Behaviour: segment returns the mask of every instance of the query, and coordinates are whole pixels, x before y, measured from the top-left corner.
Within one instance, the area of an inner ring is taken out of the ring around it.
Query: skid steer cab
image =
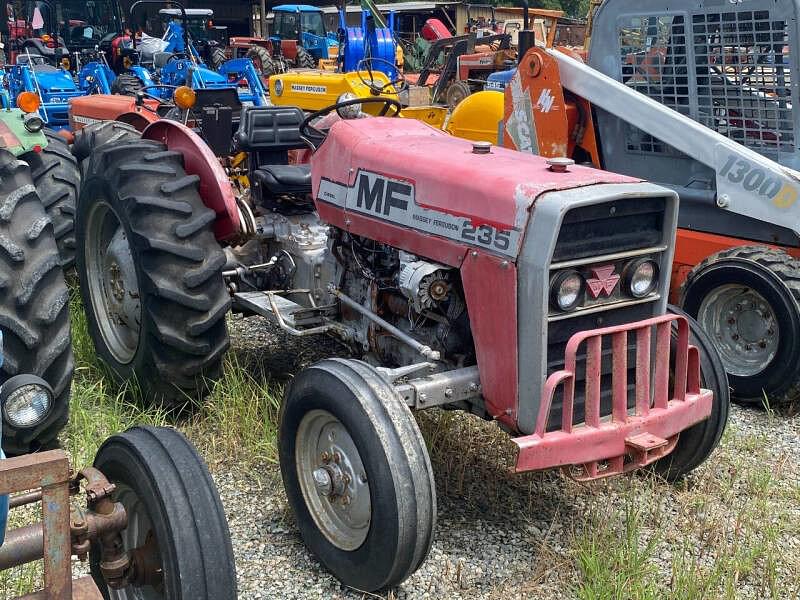
[[[705,460],[718,443],[728,416],[726,376],[709,341],[690,317],[666,306],[678,201],[673,191],[635,179],[454,138],[413,119],[396,118],[401,105],[389,97],[345,100],[307,115],[295,107],[244,107],[234,139],[235,152],[246,154],[246,188],[225,181],[230,174],[193,131],[169,120],[149,126],[138,141],[96,147],[89,162],[76,219],[79,253],[77,268],[91,335],[100,356],[121,379],[136,377],[146,397],[173,404],[206,394],[208,382],[219,376],[227,344],[226,311],[267,317],[294,337],[330,335],[345,343],[360,360],[331,358],[300,371],[287,388],[279,424],[279,453],[284,486],[305,543],[344,584],[369,592],[398,585],[421,565],[430,550],[436,517],[435,487],[428,452],[411,410],[435,407],[464,410],[498,423],[518,447],[516,471],[563,468],[576,479],[591,480],[648,466],[668,479],[680,478]],[[385,117],[343,118],[326,128],[326,115],[372,102]],[[311,164],[290,164],[290,152],[311,147]]]

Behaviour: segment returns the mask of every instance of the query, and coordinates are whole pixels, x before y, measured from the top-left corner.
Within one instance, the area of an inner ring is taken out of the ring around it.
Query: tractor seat
[[[267,192],[273,195],[292,194],[306,194],[311,193],[311,166],[306,164],[298,165],[263,165],[253,171],[253,184],[262,193]]]

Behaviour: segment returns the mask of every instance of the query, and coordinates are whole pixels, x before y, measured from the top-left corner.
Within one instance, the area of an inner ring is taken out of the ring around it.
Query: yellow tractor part
[[[499,133],[504,116],[504,93],[499,91],[481,91],[469,95],[460,102],[453,110],[443,130],[454,136],[473,141],[487,141],[493,144],[499,144]],[[403,112],[404,116],[407,108]]]
[[[296,106],[305,111],[316,111],[336,103],[343,94],[350,93],[359,98],[376,97],[375,93],[362,80],[369,82],[372,76],[373,85],[378,88],[390,82],[386,75],[378,71],[372,71],[371,75],[367,71],[356,72],[340,73],[317,70],[299,70],[269,77],[270,98],[273,105],[284,106]],[[376,103],[364,105],[365,112],[376,115],[381,109],[383,105]],[[392,87],[388,86],[386,91],[379,96],[397,100],[397,95]]]
[[[419,120],[438,129],[442,129],[447,119],[448,108],[444,106],[417,106],[413,107],[403,107],[400,117]]]

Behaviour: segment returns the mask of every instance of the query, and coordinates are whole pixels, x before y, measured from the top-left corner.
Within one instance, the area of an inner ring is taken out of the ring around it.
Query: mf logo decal
[[[614,264],[591,268],[595,278],[590,278],[586,280],[590,295],[595,299],[602,295],[610,296],[620,279],[620,275],[614,273]]]
[[[544,113],[548,113],[553,107],[555,99],[553,97],[550,89],[544,89],[541,93],[534,108],[539,110]]]
[[[517,229],[500,229],[487,224],[477,224],[468,219],[420,206],[416,203],[414,182],[365,170],[358,170],[352,186],[324,179],[320,183],[317,195],[318,200],[341,207],[348,212],[358,213],[383,220],[404,227],[447,238],[472,246],[477,246],[496,254],[513,257],[517,255],[522,233]]]

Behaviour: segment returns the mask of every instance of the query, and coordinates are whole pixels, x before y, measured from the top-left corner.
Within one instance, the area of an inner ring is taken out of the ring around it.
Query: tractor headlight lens
[[[0,402],[4,421],[16,429],[32,428],[43,422],[50,412],[53,402],[53,390],[45,380],[33,375],[17,375],[6,381],[0,388]]]
[[[625,288],[629,294],[635,298],[642,298],[648,295],[654,291],[658,284],[659,269],[657,264],[653,261],[649,259],[639,259],[629,264],[625,270]]]
[[[35,113],[30,113],[25,115],[23,123],[26,130],[30,132],[35,133],[41,131],[44,125],[43,121],[39,115]]]
[[[344,119],[358,119],[362,112],[362,103],[356,103],[358,104],[353,104],[336,109],[340,117]],[[337,97],[337,104],[345,101],[354,100],[358,98],[353,92],[346,92]]]
[[[551,281],[550,295],[551,303],[554,308],[563,311],[569,311],[575,308],[580,302],[583,296],[584,288],[585,284],[584,279],[577,271],[562,271],[555,275]]]
[[[189,110],[195,105],[196,99],[196,94],[194,90],[187,86],[180,86],[175,91],[173,95],[173,101],[177,107],[183,110]]]

